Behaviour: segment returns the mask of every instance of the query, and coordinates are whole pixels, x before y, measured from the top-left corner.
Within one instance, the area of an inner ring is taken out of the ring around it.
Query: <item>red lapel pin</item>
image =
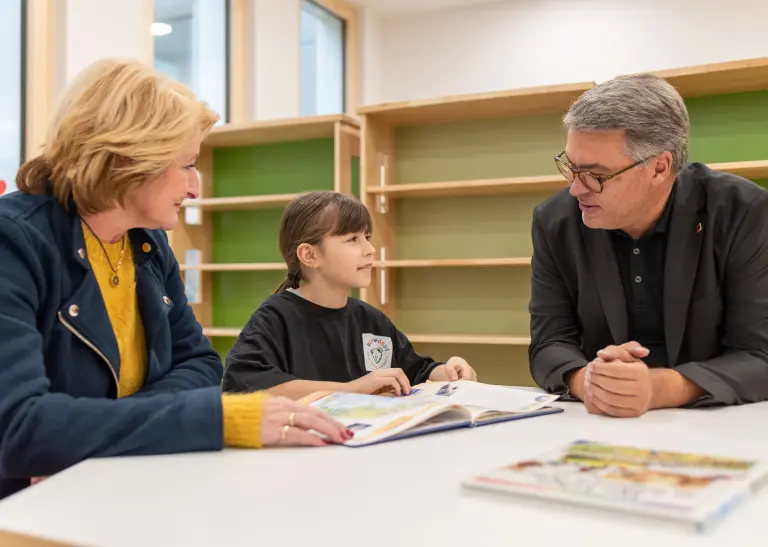
[[[702,223],[700,222],[699,222],[696,227],[696,233],[699,234],[703,229]]]

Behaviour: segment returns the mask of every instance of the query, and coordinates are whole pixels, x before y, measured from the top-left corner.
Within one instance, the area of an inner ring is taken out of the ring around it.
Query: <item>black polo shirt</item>
[[[637,341],[650,350],[650,355],[643,360],[651,367],[668,367],[668,358],[666,348],[663,306],[664,271],[668,228],[676,184],[671,193],[661,217],[653,229],[634,241],[626,232],[618,230],[612,232],[613,243],[621,274],[627,308],[629,339]]]

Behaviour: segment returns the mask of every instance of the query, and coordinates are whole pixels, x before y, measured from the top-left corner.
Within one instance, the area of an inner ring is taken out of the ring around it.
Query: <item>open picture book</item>
[[[430,382],[414,386],[411,394],[399,397],[384,395],[368,395],[343,392],[319,392],[306,397],[301,401],[325,412],[355,432],[355,437],[344,444],[348,446],[360,446],[443,430],[464,427],[471,427],[562,412],[561,408],[547,406],[559,397],[539,391],[460,380],[453,382]]]
[[[516,461],[465,480],[462,485],[467,489],[519,496],[528,496],[664,519],[705,531],[713,527],[737,505],[763,484],[768,477],[766,461],[743,459],[624,446],[587,441],[577,441],[560,449],[529,459]]]

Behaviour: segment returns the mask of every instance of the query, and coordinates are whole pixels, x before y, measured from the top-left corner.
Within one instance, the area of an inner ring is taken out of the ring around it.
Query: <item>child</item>
[[[355,197],[333,192],[313,192],[296,198],[287,206],[282,218],[279,239],[281,253],[288,267],[287,279],[252,315],[227,357],[223,385],[224,392],[245,392],[267,389],[272,394],[297,399],[320,390],[348,391],[367,394],[389,392],[399,395],[409,395],[412,385],[427,381],[477,380],[475,372],[463,358],[453,357],[443,364],[417,354],[409,341],[380,310],[348,295],[351,289],[369,286],[375,249],[370,242],[372,225],[370,216],[364,205]]]

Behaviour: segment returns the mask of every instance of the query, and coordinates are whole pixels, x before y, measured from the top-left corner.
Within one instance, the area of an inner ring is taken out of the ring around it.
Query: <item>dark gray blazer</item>
[[[670,365],[710,394],[692,405],[744,404],[768,399],[768,191],[747,180],[734,175],[713,171],[703,164],[693,163],[684,168],[677,179],[667,244],[663,292],[666,347]],[[529,348],[530,369],[536,383],[549,392],[566,394],[564,375],[594,359],[599,349],[628,341],[628,321],[620,271],[608,231],[588,228],[583,224],[577,201],[565,189],[534,208],[532,228],[533,251],[530,311],[531,344]]]

